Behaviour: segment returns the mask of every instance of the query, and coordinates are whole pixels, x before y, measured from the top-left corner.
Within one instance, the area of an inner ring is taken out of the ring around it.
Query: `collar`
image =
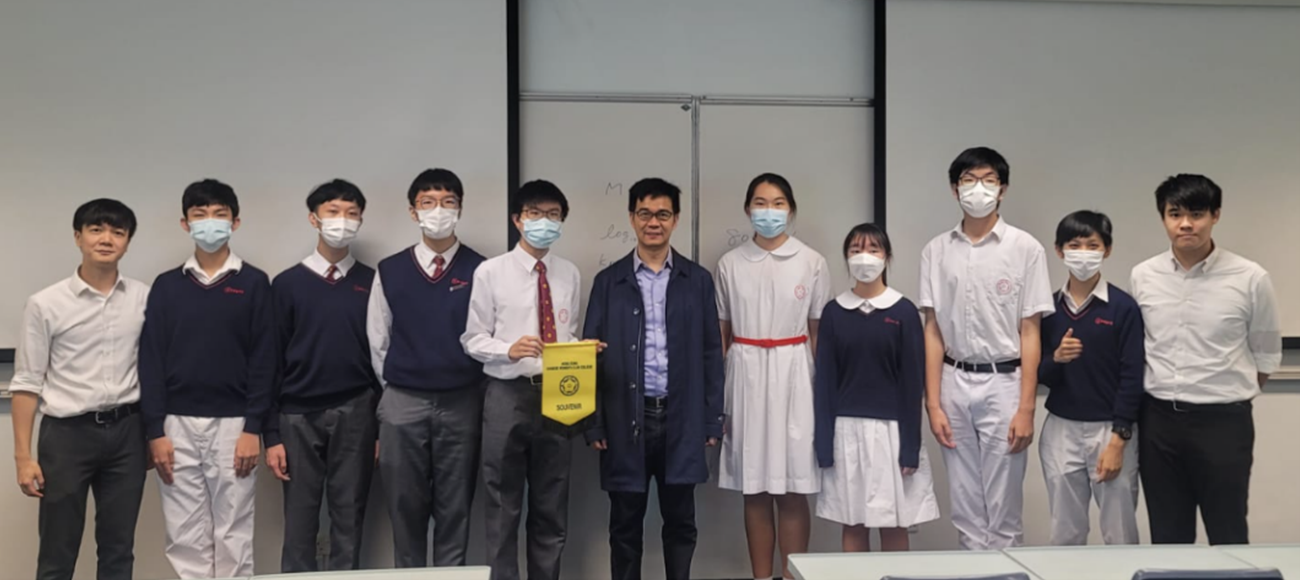
[[[635,248],[632,252],[633,272],[637,272],[646,265],[639,257],[639,252]],[[674,252],[670,249],[667,255],[664,265],[664,269],[671,271],[673,270],[673,256]]]
[[[244,261],[231,250],[228,255],[227,259],[212,278],[214,280],[227,272],[233,272],[238,273],[242,268]],[[198,263],[195,255],[191,254],[182,267],[183,273],[192,273],[206,275]]]
[[[804,247],[803,243],[792,235],[790,235],[783,244],[770,252],[757,245],[753,238],[739,247],[741,255],[750,261],[757,262],[766,258],[769,254],[784,258],[794,256]]]
[[[70,290],[73,292],[74,296],[80,296],[86,292],[100,294],[99,291],[90,286],[85,280],[80,277],[78,267],[68,281]],[[123,276],[119,273],[110,293],[114,291],[123,288],[125,284]]]
[[[1208,271],[1214,267],[1220,259],[1222,252],[1218,245],[1212,241],[1213,247],[1209,255],[1200,262],[1194,265],[1188,272],[1196,270],[1198,267],[1203,271]],[[1166,259],[1168,259],[1173,266],[1175,272],[1180,272],[1184,271],[1181,264],[1177,259],[1172,249],[1165,252]]]
[[[317,249],[300,263],[320,276],[325,277],[330,266],[333,265],[337,267],[340,277],[346,277],[351,268],[356,262],[355,258],[350,253],[337,263],[332,265]]]
[[[1102,274],[1095,288],[1090,292],[1089,296],[1105,303],[1109,303],[1109,284]],[[1069,278],[1067,275],[1067,280],[1060,290],[1061,300],[1066,301],[1071,301],[1073,300],[1068,291],[1069,285]],[[1082,305],[1075,305],[1076,308]]]
[[[1005,239],[1007,228],[1009,227],[1003,217],[999,215],[996,223],[990,234],[980,241],[981,244],[991,237],[995,237],[999,242]],[[965,234],[962,228],[963,220],[959,220],[956,226],[951,231],[951,235],[956,238],[971,242],[970,238]]]
[[[532,273],[535,269],[536,263],[540,261],[546,266],[548,273],[552,270],[553,263],[552,256],[552,252],[548,251],[539,261],[522,248],[522,243],[517,243],[515,247],[510,253],[511,258],[522,268],[526,271]]]
[[[452,261],[461,246],[459,239],[449,248],[441,254],[434,251],[421,239],[414,247],[415,256],[421,268],[432,268],[434,260],[437,256],[441,255],[445,262],[444,267]]]
[[[843,308],[847,310],[861,309],[865,311],[889,309],[904,297],[900,292],[888,286],[883,293],[873,298],[864,298],[858,295],[851,290],[847,290],[836,297],[836,302]],[[869,304],[871,308],[864,308]]]

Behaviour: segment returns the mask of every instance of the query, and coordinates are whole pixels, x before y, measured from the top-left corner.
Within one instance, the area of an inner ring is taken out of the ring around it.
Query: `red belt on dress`
[[[768,349],[784,346],[798,345],[806,343],[809,338],[805,335],[795,337],[778,339],[754,339],[738,337],[734,337],[733,341],[738,344],[750,345]]]

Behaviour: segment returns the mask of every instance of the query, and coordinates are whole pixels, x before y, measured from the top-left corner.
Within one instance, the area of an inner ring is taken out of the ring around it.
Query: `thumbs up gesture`
[[[1083,345],[1081,341],[1073,336],[1073,329],[1069,328],[1063,338],[1059,346],[1056,350],[1053,355],[1055,362],[1062,364],[1068,363],[1078,358],[1082,353],[1083,349]]]

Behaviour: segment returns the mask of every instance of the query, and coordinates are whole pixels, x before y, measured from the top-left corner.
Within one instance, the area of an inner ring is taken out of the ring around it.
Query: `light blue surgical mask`
[[[523,236],[530,246],[539,249],[546,249],[561,237],[562,223],[544,217],[536,219],[523,221]]]
[[[202,251],[213,254],[229,241],[232,231],[232,222],[229,220],[213,218],[193,221],[189,224],[191,237]]]
[[[761,236],[769,239],[778,237],[786,230],[788,217],[788,210],[782,209],[763,208],[759,209],[752,209],[750,212],[751,221],[757,233]]]

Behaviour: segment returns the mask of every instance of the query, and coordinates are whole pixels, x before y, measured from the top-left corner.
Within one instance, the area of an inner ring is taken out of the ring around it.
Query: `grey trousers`
[[[360,568],[360,553],[365,513],[374,468],[374,446],[377,428],[375,409],[377,394],[371,389],[336,407],[307,414],[280,414],[280,426],[291,480],[284,483],[284,539],[281,568],[283,572],[317,571],[316,544],[319,527],[322,497],[326,500],[330,525],[330,550],[328,564],[329,570],[354,570]]]
[[[527,577],[531,580],[559,580],[562,553],[566,537],[571,443],[567,437],[545,429],[541,409],[541,389],[524,381],[504,381],[488,379],[483,416],[483,472],[486,496],[486,552],[492,580],[516,580],[520,578],[518,556],[518,533],[526,486],[528,499],[527,532]]]
[[[1087,543],[1090,525],[1089,504],[1095,499],[1100,511],[1099,522],[1104,544],[1138,544],[1139,538],[1136,517],[1136,507],[1138,491],[1138,447],[1136,438],[1128,442],[1123,451],[1123,465],[1117,478],[1103,483],[1097,481],[1096,469],[1101,454],[1111,439],[1111,422],[1084,422],[1069,420],[1049,414],[1043,424],[1038,445],[1046,484],[1051,525],[1050,543],[1054,545],[1083,545]]]
[[[470,513],[476,484],[482,419],[483,391],[480,386],[440,392],[420,391],[388,386],[380,404],[380,472],[393,529],[395,566],[401,568],[427,566],[430,517],[434,521],[433,565],[440,566],[465,566],[469,539]]]

